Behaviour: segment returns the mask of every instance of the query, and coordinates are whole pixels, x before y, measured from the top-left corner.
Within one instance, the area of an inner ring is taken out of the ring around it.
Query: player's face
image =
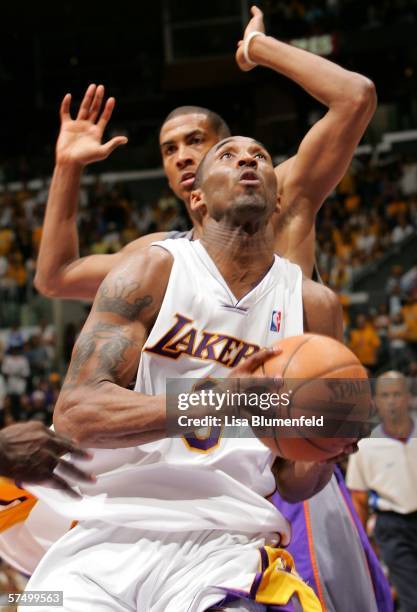
[[[192,190],[196,171],[201,160],[208,150],[219,141],[219,137],[209,122],[206,115],[198,113],[179,115],[168,121],[162,126],[160,134],[160,146],[164,169],[170,186],[174,193],[187,204]]]
[[[241,137],[231,137],[223,140],[212,148],[205,159],[201,187],[202,201],[206,207],[208,215],[218,221],[225,217],[232,225],[244,225],[255,220],[259,223],[267,221],[278,208],[277,182],[271,158],[264,146],[251,138]]]
[[[382,421],[387,421],[394,422],[403,418],[408,413],[410,397],[404,379],[397,379],[383,378],[378,380],[376,389],[375,400],[379,415]]]

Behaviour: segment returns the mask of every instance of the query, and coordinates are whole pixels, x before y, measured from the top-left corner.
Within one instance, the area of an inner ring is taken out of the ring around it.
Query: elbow
[[[36,271],[34,279],[34,285],[37,291],[42,295],[49,298],[56,298],[60,296],[59,286],[55,279],[45,276]]]
[[[377,98],[376,89],[374,83],[368,78],[358,74],[355,78],[351,88],[350,87],[349,105],[353,112],[362,114],[365,113],[371,117],[375,112],[377,104]]]

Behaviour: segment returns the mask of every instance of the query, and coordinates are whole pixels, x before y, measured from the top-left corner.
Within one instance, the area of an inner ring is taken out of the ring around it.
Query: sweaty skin
[[[281,214],[273,219],[275,251],[301,266],[305,276],[311,277],[314,264],[315,217],[324,200],[344,175],[356,148],[375,110],[377,97],[372,82],[362,75],[348,71],[325,59],[281,42],[269,36],[258,36],[251,41],[249,51],[253,61],[291,79],[327,108],[327,112],[306,134],[295,155],[275,168],[280,198]],[[106,158],[117,147],[127,142],[125,137],[117,137],[102,145],[103,134],[115,104],[114,98],[109,98],[100,112],[104,98],[104,86],[89,85],[75,121],[70,117],[70,95],[65,96],[61,108],[61,129],[56,148],[56,161],[47,206],[35,280],[36,286],[41,293],[53,297],[92,299],[106,274],[130,252],[146,247],[153,241],[165,238],[165,233],[152,234],[135,240],[118,253],[111,255],[93,255],[80,258],[78,249],[77,208],[81,176],[85,165]],[[201,218],[190,210],[189,201],[194,176],[200,161],[210,147],[221,139],[203,112],[178,115],[163,124],[160,134],[160,144],[164,169],[170,185],[176,195],[185,202],[198,238],[201,231]],[[252,16],[244,33],[244,39],[254,30],[264,31],[262,11],[253,6]],[[237,65],[244,71],[250,69],[243,57],[242,46],[239,42],[236,54]]]
[[[137,370],[142,348],[157,316],[163,300],[173,262],[171,253],[152,245],[140,253],[128,257],[110,272],[97,293],[92,310],[75,346],[67,376],[55,409],[54,422],[57,431],[71,435],[82,444],[92,447],[117,448],[139,444],[164,437],[166,424],[165,395],[150,396],[123,388],[133,379]],[[236,136],[224,145],[211,150],[204,164],[205,171],[204,180],[191,194],[191,209],[202,217],[201,241],[236,297],[243,295],[264,276],[273,261],[274,245],[270,217],[278,212],[277,182],[270,157],[263,147],[251,139]],[[306,278],[303,283],[304,320],[307,331],[325,334],[341,339],[341,317],[340,304],[330,290]],[[277,486],[284,498],[294,501],[310,496],[326,485],[332,474],[333,464],[314,464],[303,462],[288,462],[282,470],[275,469]],[[271,349],[263,349],[230,371],[231,378],[248,376],[262,363],[275,354]],[[350,443],[339,452],[351,452]],[[248,172],[257,178],[246,178]]]

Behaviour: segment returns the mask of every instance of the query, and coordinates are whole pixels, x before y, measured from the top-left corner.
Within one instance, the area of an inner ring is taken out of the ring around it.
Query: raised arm
[[[126,259],[107,276],[97,293],[92,310],[74,348],[71,361],[66,378],[55,408],[54,423],[56,431],[69,436],[84,446],[110,448],[133,446],[165,436],[165,396],[148,396],[125,388],[135,377],[142,347],[159,310],[167,284],[172,264],[172,256],[158,247],[151,247],[139,254]]]
[[[302,266],[305,276],[311,277],[314,261],[314,223],[316,214],[325,199],[345,174],[355,150],[376,108],[376,95],[374,85],[368,78],[345,69],[321,57],[266,36],[257,36],[250,41],[249,57],[255,63],[272,69],[297,83],[312,96],[328,108],[326,114],[311,128],[302,141],[296,155],[277,167],[276,171],[281,198],[282,212],[277,223],[277,251]],[[245,37],[255,30],[264,31],[262,12],[256,7],[252,7],[252,18],[245,31]],[[250,70],[253,66],[247,64],[243,55],[243,43],[239,43],[237,61],[242,70]]]
[[[104,97],[104,87],[91,84],[88,88],[79,109],[76,119],[72,119],[70,113],[71,94],[67,94],[62,101],[60,113],[61,126],[56,148],[56,162],[48,197],[35,278],[35,285],[40,292],[49,297],[78,298],[93,299],[100,284],[108,272],[119,263],[125,253],[121,251],[113,255],[96,255],[79,258],[77,222],[78,204],[81,176],[85,165],[105,159],[119,146],[127,142],[127,138],[123,136],[115,137],[102,144],[103,134],[114,108],[115,98],[109,98],[102,108]],[[137,248],[145,247],[152,240],[159,240],[162,235],[156,235],[139,239],[132,244]]]

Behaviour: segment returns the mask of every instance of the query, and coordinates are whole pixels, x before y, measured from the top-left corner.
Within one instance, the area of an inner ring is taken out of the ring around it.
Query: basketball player
[[[213,431],[204,439],[190,431],[182,438],[164,438],[167,419],[164,394],[166,378],[240,377],[253,371],[274,352],[259,349],[283,337],[309,331],[341,338],[340,305],[331,290],[303,277],[300,267],[275,256],[271,216],[279,212],[277,180],[269,154],[261,144],[250,138],[235,137],[223,140],[208,152],[198,169],[190,207],[202,220],[201,240],[165,240],[129,257],[113,270],[100,287],[87,322],[75,346],[67,377],[56,407],[54,420],[57,431],[72,436],[84,445],[100,448],[92,462],[98,483],[80,487],[85,497],[76,502],[45,486],[32,487],[33,492],[57,511],[83,521],[49,549],[29,582],[28,590],[64,590],[64,610],[136,610],[201,612],[212,608],[250,610],[322,610],[315,593],[291,572],[292,558],[275,547],[277,532],[284,543],[289,542],[288,524],[267,498],[277,486],[282,496],[297,500],[317,492],[331,478],[332,465],[283,462],[274,465],[275,456],[256,438],[227,438]],[[278,308],[283,313],[280,331],[270,329],[271,312]],[[328,459],[353,450],[354,438],[333,449]],[[125,389],[139,365],[135,392]],[[362,609],[377,611],[365,602]]]
[[[257,7],[252,7],[252,15],[236,54],[237,63],[242,70],[250,70],[257,64],[271,69],[291,79],[327,107],[327,113],[306,134],[295,156],[276,167],[280,195],[281,215],[274,219],[275,251],[301,266],[307,277],[311,277],[314,264],[314,223],[316,214],[327,196],[336,186],[346,171],[355,150],[375,110],[376,96],[373,84],[363,76],[346,70],[323,58],[264,35],[263,14]],[[100,115],[104,94],[103,86],[90,85],[82,102],[76,119],[72,120],[70,114],[70,94],[65,95],[61,108],[61,129],[56,148],[56,164],[49,194],[37,267],[35,283],[40,292],[51,297],[82,298],[92,299],[105,275],[128,253],[167,236],[165,232],[138,238],[117,254],[79,257],[76,220],[80,181],[84,166],[109,156],[114,149],[128,141],[121,135],[102,145],[102,136],[115,104],[114,98],[108,99]],[[221,139],[230,135],[229,128],[219,116],[206,109],[192,106],[178,108],[168,115],[160,130],[160,145],[165,173],[172,190],[185,203],[193,225],[194,236],[198,237],[201,230],[198,216],[190,210],[189,199],[197,166],[210,147]]]
[[[323,59],[271,39],[258,36],[251,41],[249,55],[259,63],[270,67],[293,79],[328,106],[329,110],[305,137],[296,156],[276,168],[283,212],[275,225],[278,230],[278,247],[292,259],[300,263],[308,276],[312,272],[314,254],[314,213],[344,173],[355,148],[375,108],[375,93],[371,83],[359,75],[351,73]],[[57,161],[48,203],[37,273],[38,288],[48,295],[67,297],[92,297],[105,274],[129,251],[148,244],[151,240],[164,238],[166,233],[141,238],[116,255],[92,256],[78,260],[76,221],[78,191],[82,168],[87,164],[104,158],[127,139],[119,137],[102,146],[101,138],[114,106],[114,99],[108,100],[97,123],[104,93],[102,87],[89,86],[76,121],[69,119],[69,96],[64,99],[61,113],[62,125],[57,147]],[[345,576],[346,559],[355,558],[354,569],[360,576],[367,572],[367,564],[356,529],[352,522],[343,481],[339,479],[342,496],[334,480],[318,495],[304,505],[285,504],[277,495],[273,499],[285,513],[291,522],[295,521],[300,538],[294,538],[291,545],[302,573],[326,602],[327,609],[350,610],[353,596],[360,596],[355,578],[350,581]],[[172,188],[187,204],[197,166],[207,149],[229,131],[222,119],[205,109],[184,106],[169,115],[162,128],[160,138],[164,167]],[[365,535],[359,531],[370,567],[376,590],[381,611],[391,609],[384,606],[385,582]],[[262,14],[256,8],[245,34],[245,39],[255,30],[263,30]],[[249,68],[240,45],[236,59],[243,70]],[[331,535],[326,530],[329,516],[337,523]],[[197,237],[200,223],[196,214],[190,211]],[[335,550],[345,550],[345,558],[334,554]],[[314,542],[324,542],[319,551],[315,551]]]

